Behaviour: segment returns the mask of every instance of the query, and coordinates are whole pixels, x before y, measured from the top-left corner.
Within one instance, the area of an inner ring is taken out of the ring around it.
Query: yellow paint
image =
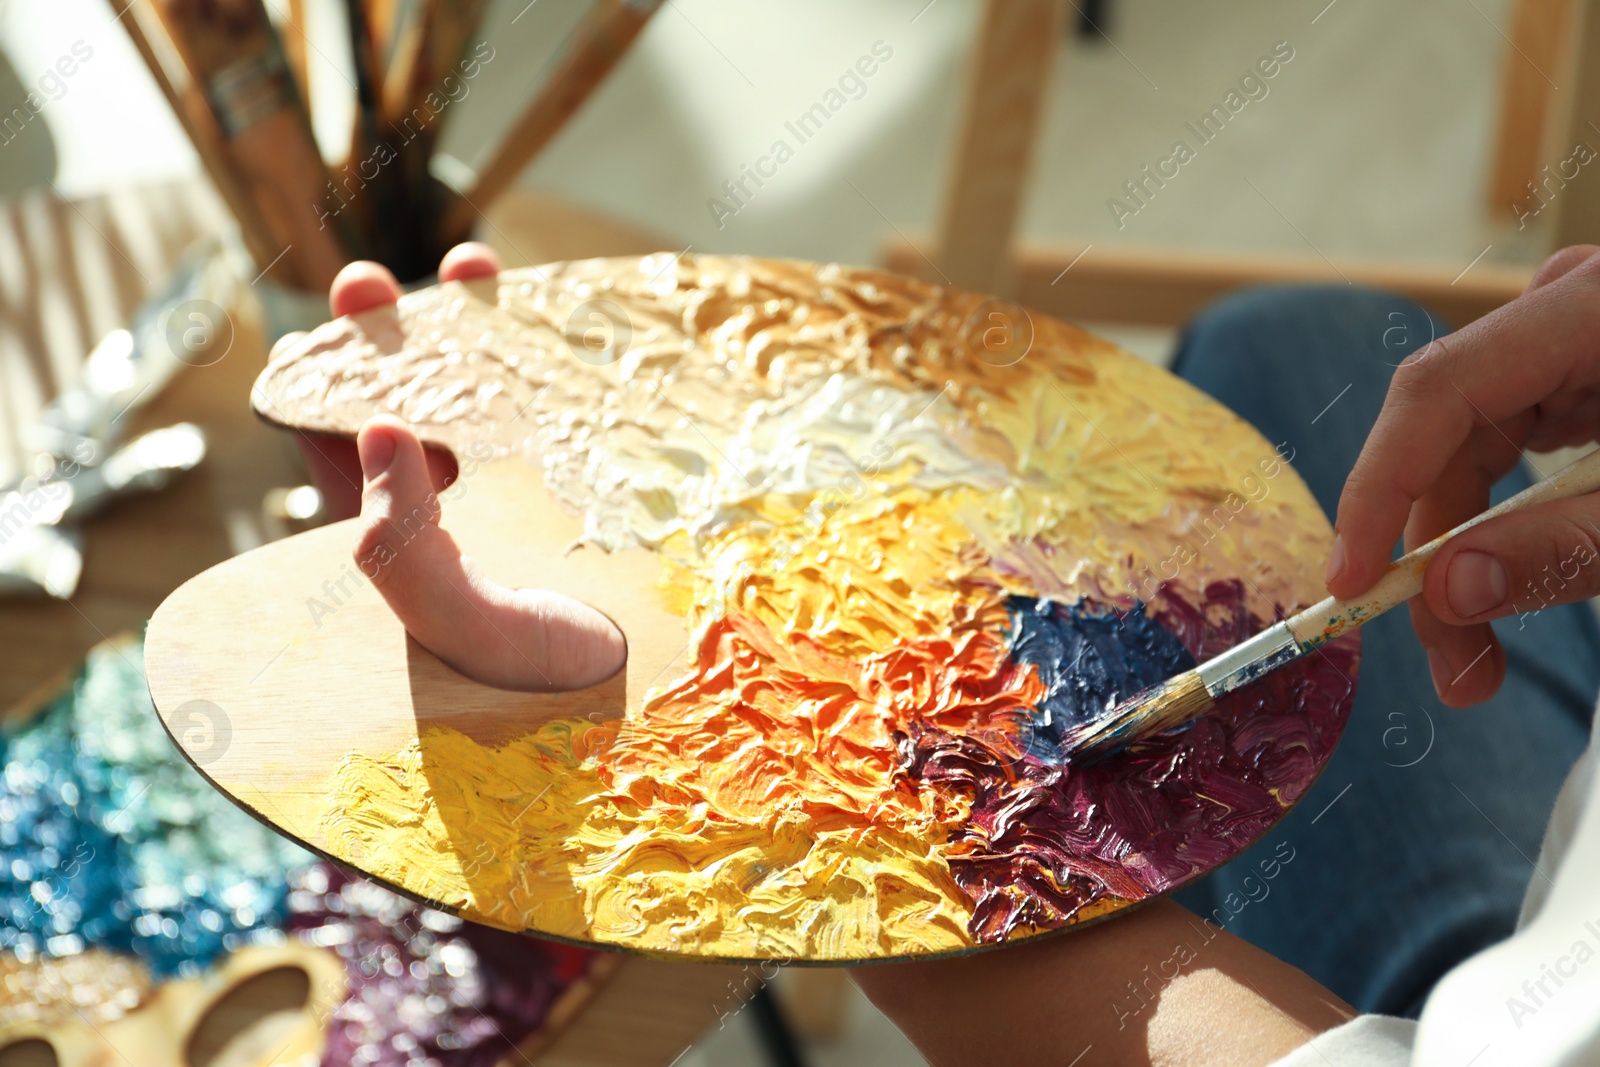
[[[430,729],[409,749],[388,759],[348,756],[331,784],[340,807],[326,817],[324,835],[377,873],[406,872],[408,887],[496,925],[669,952],[714,940],[723,954],[841,959],[966,945],[967,904],[938,849],[949,827],[966,814],[962,802],[893,782],[895,732],[915,717],[959,728],[1005,731],[1010,722],[1000,705],[1027,703],[1038,685],[1033,676],[1003,667],[1004,612],[997,595],[975,601],[944,574],[959,564],[957,528],[917,493],[917,501],[872,500],[842,511],[786,565],[768,567],[757,543],[735,535],[713,547],[724,596],[744,610],[731,616],[706,611],[697,628],[699,663],[624,723],[584,728],[563,720],[499,749],[488,749],[452,730]],[[822,555],[850,560],[888,557],[877,569],[825,565]],[[784,641],[781,619],[803,620],[787,632],[810,639]]]

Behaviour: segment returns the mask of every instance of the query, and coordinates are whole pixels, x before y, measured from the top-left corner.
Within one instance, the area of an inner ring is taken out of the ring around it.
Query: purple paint
[[[1053,928],[1068,924],[1083,908],[1108,897],[1140,900],[1170,891],[1225,861],[1268,830],[1307,790],[1341,734],[1353,697],[1360,639],[1353,633],[1221,700],[1215,708],[1182,732],[1143,740],[1095,765],[1069,766],[1034,746],[1008,749],[992,738],[961,736],[918,723],[901,741],[901,757],[911,778],[971,797],[971,819],[952,841],[954,877],[974,903],[969,932],[980,942],[995,943],[1020,927]],[[1148,607],[1148,614],[1196,660],[1203,661],[1270,625],[1249,613],[1242,581],[1210,583],[1197,605],[1189,603],[1168,585]],[[1051,615],[1059,628],[1094,626],[1110,612],[1087,604]],[[1133,657],[1119,686],[1152,684]],[[1109,646],[1102,645],[1137,651],[1137,639]],[[1026,627],[1014,627],[1013,641],[1030,636]],[[1032,654],[1014,647],[1012,655],[1025,659]]]
[[[291,875],[289,935],[337,953],[346,965],[347,995],[327,1020],[323,1067],[359,1063],[372,1067],[422,1067],[429,1064],[449,1064],[453,1067],[491,1067],[518,1059],[517,1045],[544,1025],[557,998],[589,969],[592,952],[479,926],[421,906],[368,881],[350,876],[330,865],[319,864]]]

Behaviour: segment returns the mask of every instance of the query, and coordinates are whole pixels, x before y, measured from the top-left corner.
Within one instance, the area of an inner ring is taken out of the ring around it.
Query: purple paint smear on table
[[[587,972],[593,953],[476,925],[419,905],[388,890],[323,863],[291,875],[289,935],[335,952],[344,961],[349,990],[327,1021],[323,1067],[360,1063],[369,1067],[427,1067],[446,1063],[456,1067],[489,1067],[519,1061],[518,1044],[546,1024],[555,1000]]]

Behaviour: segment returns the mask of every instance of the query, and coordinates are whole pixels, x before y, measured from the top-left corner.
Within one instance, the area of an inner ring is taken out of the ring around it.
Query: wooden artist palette
[[[1054,747],[1059,731],[1318,598],[1330,527],[1296,474],[1256,431],[1178,379],[1074,328],[1008,304],[880,272],[759,259],[655,256],[550,265],[422,291],[389,308],[326,324],[272,360],[252,396],[257,413],[289,427],[348,437],[376,413],[394,413],[458,457],[462,475],[443,495],[443,524],[494,580],[569,593],[609,614],[629,640],[625,670],[591,689],[551,695],[497,691],[459,676],[410,639],[351,559],[354,524],[341,522],[259,548],[196,576],[163,604],[147,631],[147,673],[158,710],[189,759],[234,801],[304,844],[432,904],[495,926],[613,948],[704,958],[841,962],[958,952],[1063,928],[1169,891],[1226,861],[1266,831],[1305,793],[1335,745],[1352,701],[1357,643],[1344,639],[1228,699],[1184,733],[1150,740],[1087,769],[1063,767]]]

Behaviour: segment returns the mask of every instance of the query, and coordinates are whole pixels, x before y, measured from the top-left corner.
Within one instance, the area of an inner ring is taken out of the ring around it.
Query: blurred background
[[[308,148],[270,139],[248,147],[273,70],[195,90],[235,55],[184,28],[184,19],[247,25],[258,5],[248,1],[0,0],[0,492],[0,707],[9,708],[0,816],[19,827],[0,839],[0,892],[6,895],[0,1064],[65,1061],[68,1030],[82,1046],[149,1011],[163,983],[199,983],[176,1000],[211,1007],[241,987],[226,1025],[190,1006],[206,1063],[266,1063],[279,1034],[305,1062],[519,1062],[514,1044],[560,1063],[920,1063],[905,1041],[837,976],[781,974],[744,1010],[771,975],[626,961],[621,974],[560,953],[496,970],[506,950],[404,901],[382,899],[264,838],[235,855],[162,853],[178,837],[213,839],[236,813],[139,727],[137,630],[165,594],[203,567],[322,518],[288,438],[249,418],[247,392],[273,337],[323,320],[330,265],[367,253],[424,282],[442,247],[470,233],[497,246],[510,265],[633,252],[743,253],[894,267],[1075,319],[1161,363],[1193,308],[1243,283],[1288,280],[1387,285],[1421,297],[1458,326],[1512,297],[1552,248],[1593,234],[1600,198],[1584,168],[1599,146],[1590,5],[1573,0],[1217,0],[1207,3],[924,0],[623,4],[533,0],[464,4],[451,61],[399,84],[399,106],[434,89],[427,149],[386,170],[407,175],[375,209],[352,170],[385,143],[363,117],[390,108],[391,72],[444,28],[404,36],[417,5],[373,3],[364,24],[340,0],[266,0],[306,111]],[[277,952],[343,945],[339,994],[282,978],[283,961],[214,977],[246,948]],[[440,1032],[353,1008],[373,963],[393,957],[427,978],[413,991],[375,984],[372,1003],[410,996]],[[116,779],[129,754],[72,740],[119,722],[148,766]],[[538,1011],[493,1014],[470,981],[522,990]],[[303,193],[292,225],[265,200],[280,177]],[[489,1019],[517,1033],[438,1041],[463,1019]],[[132,831],[166,789],[189,806]],[[351,1042],[297,1045],[296,1017]],[[128,30],[132,21],[171,84],[164,91]],[[555,79],[576,88],[540,113],[540,91]],[[76,477],[73,503],[37,494]],[[612,44],[585,54],[600,26]]]

